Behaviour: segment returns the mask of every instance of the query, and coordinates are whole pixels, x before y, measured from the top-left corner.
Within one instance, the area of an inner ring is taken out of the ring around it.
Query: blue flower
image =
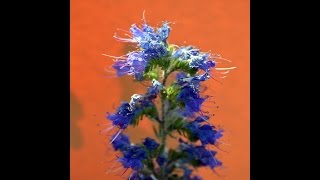
[[[193,114],[201,110],[201,106],[207,98],[208,97],[201,97],[200,94],[200,82],[206,80],[211,77],[206,73],[205,73],[201,75],[190,77],[185,73],[178,73],[176,76],[176,80],[178,85],[181,86],[180,90],[177,97],[177,100],[184,103],[185,107],[184,112],[183,110],[182,114],[187,117],[195,115]]]
[[[121,157],[117,160],[122,164],[124,168],[130,168],[134,170],[140,170],[144,167],[143,162],[143,160],[147,157],[144,149],[138,146],[129,146],[128,148],[123,150],[123,157]]]
[[[150,151],[152,151],[157,148],[158,148],[159,144],[154,140],[148,137],[146,138],[145,139],[143,143],[146,148]]]
[[[162,26],[163,27],[158,28],[157,33],[158,31],[159,39],[160,39],[164,42],[166,42],[167,39],[169,35],[170,31],[170,27],[167,22],[164,22]]]
[[[200,180],[202,179],[198,176],[192,176],[194,177],[191,176],[192,172],[192,170],[183,166],[182,168],[184,172],[183,175],[182,179],[185,180]]]
[[[188,60],[190,67],[199,69],[203,70],[208,73],[209,72],[211,68],[215,67],[216,63],[212,60],[210,60],[210,54],[200,52],[199,49],[195,49],[197,48],[190,46],[186,46],[188,47],[182,47],[175,51],[172,55],[174,58],[182,60]]]
[[[141,170],[144,166],[142,160],[137,158],[130,158],[122,157],[121,159],[120,157],[118,161],[121,163],[122,163],[123,167],[126,168],[130,168],[134,170]]]
[[[187,129],[188,129],[192,136],[200,140],[203,145],[210,144],[215,144],[216,140],[222,137],[222,132],[224,131],[220,130],[218,131],[214,129],[215,127],[208,124],[203,125],[200,123],[205,121],[210,117],[206,116],[199,116],[193,121],[189,123],[184,127]]]
[[[156,80],[152,80],[152,86],[148,88],[147,95],[146,95],[150,101],[151,100],[152,100],[156,98],[160,91],[163,87],[163,85],[159,82]]]
[[[222,164],[220,161],[215,158],[216,152],[214,151],[207,150],[204,145],[200,146],[197,146],[190,144],[187,143],[180,139],[179,138],[180,145],[181,146],[179,146],[182,151],[186,153],[187,157],[190,161],[195,160],[202,166],[208,166],[212,169],[216,167],[221,166]]]
[[[214,61],[209,60],[209,55],[204,53],[205,54],[200,54],[197,56],[193,56],[190,61],[189,63],[190,67],[197,68],[204,70],[205,72],[209,72],[211,67],[212,68],[216,66],[214,65],[216,65]]]
[[[136,94],[135,94],[131,97],[131,101],[129,103],[125,102],[123,102],[117,110],[117,112],[113,114],[108,113],[107,115],[107,119],[111,120],[114,127],[115,126],[116,126],[121,129],[126,129],[133,119],[137,117],[143,110],[143,109],[154,106],[154,103],[145,96]]]
[[[156,160],[160,167],[161,166],[167,161],[167,160],[165,156],[163,155],[159,155],[161,156],[158,156]]]
[[[168,50],[166,41],[168,37],[170,32],[170,28],[167,22],[164,22],[162,26],[155,31],[152,27],[146,24],[142,24],[142,30],[137,25],[133,24],[130,29],[131,35],[132,33],[132,38],[130,39],[116,37],[119,41],[130,42],[138,43],[138,46],[142,49],[127,54],[126,57],[118,58],[113,66],[116,70],[118,76],[129,75],[133,75],[137,80],[141,81],[143,78],[143,73],[148,63],[152,59],[159,58],[168,55]]]
[[[130,29],[130,31],[133,37],[131,41],[127,41],[130,42],[137,42],[140,47],[144,49],[148,49],[152,47],[152,46],[162,42],[166,43],[166,41],[168,37],[170,32],[170,28],[167,22],[164,22],[162,26],[157,29],[157,31],[153,31],[155,30],[150,26],[146,24],[143,24],[141,29],[135,24],[132,25]]]
[[[209,118],[209,116],[203,115],[196,117],[196,119],[194,121],[198,123],[206,122]]]
[[[124,151],[126,149],[130,146],[130,142],[128,136],[125,135],[121,133],[122,134],[117,135],[119,136],[117,137],[116,138],[112,143],[114,149],[117,150]],[[112,138],[113,139],[115,138],[115,134]]]
[[[176,74],[176,80],[179,82],[185,78],[187,78],[188,77],[186,73],[184,72],[180,72]]]
[[[198,49],[194,49],[194,47],[190,46],[186,46],[188,47],[182,47],[176,50],[172,55],[172,57],[177,58],[179,58],[181,60],[188,60],[193,56],[198,56],[200,52],[199,51]]]
[[[205,98],[202,98],[200,95],[199,85],[199,81],[195,80],[183,84],[178,94],[177,99],[178,101],[183,102],[185,106],[184,115],[187,116],[191,116],[195,113],[200,111],[202,103],[205,101]]]
[[[182,85],[187,84],[192,84],[198,88],[200,85],[200,81],[204,81],[210,78],[209,72],[208,74],[206,71],[206,73],[191,77],[188,77],[188,75],[184,73],[178,73],[176,77],[177,83],[182,86]]]
[[[117,112],[113,114],[109,114],[108,112],[107,118],[113,122],[111,123],[115,126],[119,127],[121,129],[125,129],[130,123],[133,118],[134,114],[133,115],[132,109],[129,103],[123,102],[117,110]]]
[[[147,65],[147,62],[148,58],[146,58],[146,54],[145,54],[142,52],[133,52],[128,54],[126,59],[117,59],[117,60],[113,66],[117,71],[117,75],[119,76],[128,75],[133,75],[138,80],[142,80],[144,70]]]

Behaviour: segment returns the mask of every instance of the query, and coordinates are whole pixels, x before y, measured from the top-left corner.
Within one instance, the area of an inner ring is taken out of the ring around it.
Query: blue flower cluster
[[[122,152],[123,156],[118,158],[118,162],[122,164],[125,169],[130,168],[135,171],[137,171],[143,169],[144,165],[143,160],[147,159],[147,153],[156,149],[159,145],[156,141],[148,137],[144,140],[143,144],[145,148],[144,149],[142,145],[134,145],[130,144],[130,140],[129,140],[128,136],[125,135],[121,133],[118,136],[111,144],[113,145],[114,150],[118,150],[118,151]]]
[[[187,156],[187,160],[191,161],[195,161],[194,160],[198,163],[198,166],[208,166],[212,169],[218,166],[221,166],[222,164],[220,161],[215,158],[216,153],[215,151],[207,150],[204,145],[198,146],[182,141],[184,140],[179,139],[180,144],[179,147]]]
[[[144,146],[150,151],[152,151],[159,147],[159,144],[154,140],[148,137],[147,137],[143,143]]]
[[[210,54],[200,52],[199,50],[192,46],[188,46],[186,47],[182,47],[175,51],[172,55],[175,58],[177,58],[183,61],[188,61],[190,67],[200,69],[206,72],[207,73],[209,73],[211,68],[215,67],[216,63],[214,61],[210,60]]]
[[[136,146],[129,146],[129,147],[122,151],[123,155],[123,157],[121,157],[117,160],[122,164],[124,168],[130,168],[134,170],[141,170],[144,166],[143,161],[146,157],[146,152],[142,147]]]
[[[177,84],[181,86],[181,88],[177,97],[177,100],[184,103],[185,107],[183,114],[185,116],[193,116],[193,115],[201,110],[201,106],[204,102],[206,98],[201,97],[199,87],[200,89],[200,81],[203,79],[199,79],[199,76],[191,77],[187,77],[186,73],[179,73],[177,76]]]
[[[168,51],[167,39],[169,35],[170,31],[170,27],[169,27],[167,22],[164,22],[162,26],[156,30],[155,30],[150,26],[144,23],[141,28],[134,24],[130,29],[131,34],[132,38],[129,39],[116,37],[118,40],[126,42],[137,43],[141,50],[139,50],[129,53],[125,56],[127,58],[121,58],[117,59],[117,60],[113,66],[116,70],[118,76],[128,75],[132,75],[138,80],[142,80],[144,71],[148,63],[152,59],[159,58],[168,55],[169,49]]]
[[[204,124],[201,122],[205,122],[205,121],[210,118],[207,116],[200,116],[195,119],[195,120],[188,123],[185,128],[190,132],[192,136],[201,141],[202,145],[213,144],[220,138],[222,137],[222,130],[216,130],[215,127],[209,124]]]
[[[111,120],[114,127],[115,126],[116,126],[121,129],[126,129],[131,122],[140,115],[144,109],[150,107],[154,107],[155,105],[153,101],[157,96],[162,88],[162,86],[158,81],[154,80],[152,86],[148,88],[147,92],[144,96],[136,94],[133,95],[130,102],[123,102],[117,110],[117,112],[113,114],[108,113],[107,115],[107,119]]]
[[[118,135],[118,137],[114,137],[117,135],[113,135],[112,139],[116,138],[112,143],[114,150],[118,150],[123,151],[129,147],[130,145],[130,141],[128,137],[128,136],[125,135],[121,133],[121,134]]]

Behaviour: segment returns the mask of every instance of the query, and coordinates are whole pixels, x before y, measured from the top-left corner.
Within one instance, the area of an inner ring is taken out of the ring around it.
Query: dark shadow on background
[[[80,129],[78,126],[78,122],[82,116],[83,115],[83,111],[81,105],[78,100],[73,94],[74,93],[70,92],[70,147],[75,149],[79,149],[82,147],[83,143],[83,137]]]

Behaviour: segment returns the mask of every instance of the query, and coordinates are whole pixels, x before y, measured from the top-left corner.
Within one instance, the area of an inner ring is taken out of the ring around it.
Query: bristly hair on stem
[[[104,55],[110,58],[114,58],[113,68],[115,69],[117,76],[123,76],[127,75],[132,76],[137,82],[152,82],[148,86],[145,94],[133,94],[129,102],[122,102],[114,113],[107,113],[106,118],[111,121],[110,126],[106,128],[106,131],[118,128],[115,135],[110,139],[110,143],[121,155],[117,156],[116,161],[121,164],[123,170],[122,175],[129,171],[128,179],[133,180],[144,180],[148,179],[169,180],[198,180],[202,178],[194,174],[193,170],[202,167],[210,167],[215,173],[215,169],[223,165],[216,157],[217,151],[210,149],[219,144],[219,140],[223,135],[223,130],[211,124],[209,120],[212,116],[202,109],[203,103],[213,96],[204,95],[200,88],[201,83],[210,79],[214,79],[212,71],[218,70],[223,77],[236,67],[217,67],[217,61],[223,58],[219,55],[215,55],[205,52],[201,52],[200,49],[193,46],[186,46],[180,47],[176,45],[168,43],[168,39],[171,29],[168,22],[163,22],[162,26],[156,28],[149,26],[143,12],[143,22],[141,26],[133,24],[129,30],[130,35],[126,34],[126,37],[122,37],[114,36],[118,41],[132,43],[137,46],[137,50],[121,56]],[[158,130],[153,126],[157,139],[146,137],[143,142],[133,144],[125,133],[128,126],[137,126],[144,116],[158,124]],[[178,139],[178,147],[174,149],[167,146],[166,141],[168,136]],[[174,80],[168,80],[168,77],[173,74],[177,75]],[[177,133],[181,138],[174,137],[172,133]],[[156,106],[159,102],[157,99],[160,99],[160,105]],[[158,108],[160,108],[160,114]]]

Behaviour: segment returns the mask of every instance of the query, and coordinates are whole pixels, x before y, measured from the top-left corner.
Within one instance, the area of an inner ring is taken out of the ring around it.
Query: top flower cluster
[[[130,29],[131,35],[132,33],[132,38],[124,38],[116,37],[119,41],[135,43],[139,46],[139,50],[134,51],[127,54],[121,58],[118,58],[113,66],[117,71],[117,75],[121,76],[126,75],[133,75],[136,80],[141,80],[145,79],[144,74],[148,66],[150,61],[154,59],[169,58],[173,61],[177,61],[175,62],[176,67],[171,67],[174,68],[179,69],[187,71],[191,69],[195,71],[199,69],[203,70],[205,73],[201,78],[206,80],[209,76],[210,67],[211,68],[215,67],[215,62],[212,60],[210,60],[210,54],[200,52],[197,48],[190,46],[177,48],[176,50],[174,45],[168,45],[167,40],[170,32],[170,28],[167,22],[164,22],[162,26],[156,29],[156,30],[150,26],[146,24],[142,24],[141,28],[134,24]]]

